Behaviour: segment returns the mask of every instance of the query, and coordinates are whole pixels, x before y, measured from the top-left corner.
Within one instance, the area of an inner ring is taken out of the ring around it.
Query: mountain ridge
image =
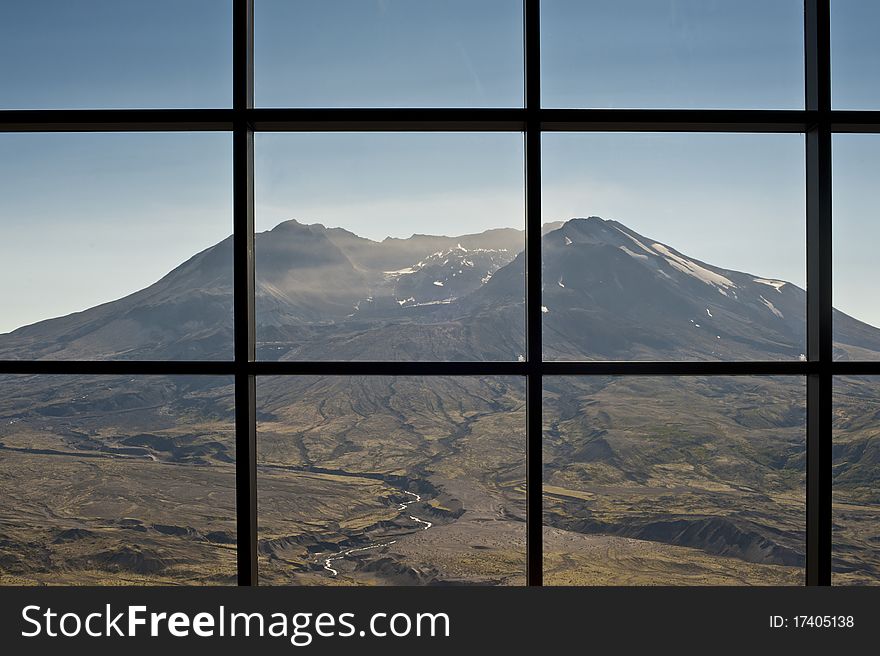
[[[365,239],[348,230],[289,220],[255,236],[257,340],[261,358],[360,359],[359,349],[376,359],[517,359],[525,352],[523,305],[525,278],[522,230],[504,228],[457,236],[413,234],[410,238]],[[805,352],[805,291],[793,283],[715,266],[636,232],[619,222],[592,216],[547,224],[542,238],[545,357],[553,359],[799,359]],[[155,283],[128,296],[63,317],[44,320],[0,336],[0,358],[137,359],[232,359],[232,240],[231,236],[186,260]],[[880,330],[835,310],[836,358],[861,357],[867,352],[880,352]],[[397,333],[382,349],[383,333],[392,325]]]

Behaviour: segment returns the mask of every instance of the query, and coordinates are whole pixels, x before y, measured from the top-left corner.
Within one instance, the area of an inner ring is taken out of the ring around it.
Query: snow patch
[[[638,253],[633,252],[625,246],[622,245],[618,248],[628,255],[634,258],[647,260],[648,256]]]
[[[640,248],[653,257],[655,253],[639,240],[634,237],[623,230],[616,226],[612,226],[619,232],[628,238]]]
[[[431,306],[441,304],[449,304],[453,302],[454,298],[445,299],[419,303],[415,303],[406,307],[414,307]]]
[[[680,256],[673,252],[663,245],[658,243],[653,243],[652,248],[663,256],[672,267],[703,282],[708,285],[716,287],[722,294],[724,289],[737,287],[731,280],[720,274],[714,272],[692,261]]]
[[[753,281],[757,283],[770,286],[776,289],[777,292],[782,293],[781,289],[787,282],[782,281],[767,279],[758,278],[754,278]]]
[[[384,275],[390,277],[395,277],[403,275],[415,273],[416,269],[412,267],[408,267],[406,268],[394,271],[387,271],[383,272]]]
[[[762,296],[758,297],[768,309],[776,316],[781,319],[784,319],[784,315],[774,306],[772,302],[769,301]]]

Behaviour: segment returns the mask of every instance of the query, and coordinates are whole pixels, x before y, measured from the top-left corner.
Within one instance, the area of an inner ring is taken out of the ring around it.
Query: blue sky
[[[415,232],[465,234],[501,226],[524,227],[524,150],[522,133],[263,133],[255,135],[256,230],[267,230],[286,218],[344,227],[358,234],[378,241],[387,236],[409,236]]]
[[[877,181],[880,170],[880,135],[838,134],[833,137],[833,152],[832,173],[834,181],[833,194],[833,251],[834,259],[833,293],[834,305],[873,325],[880,326],[880,296],[877,291],[877,282],[880,278],[877,245],[880,241],[880,192]]]
[[[231,107],[231,0],[27,0],[0,2],[0,107],[7,109],[70,108],[96,108]]]
[[[784,109],[803,108],[803,0],[542,0],[542,69],[543,103],[548,106],[575,107],[760,108]]]
[[[255,101],[261,106],[521,106],[523,97],[522,81],[522,2],[514,0],[255,0]]]
[[[120,297],[151,284],[184,260],[226,237],[232,231],[232,136],[220,133],[68,134],[0,134],[0,223],[4,237],[0,242],[0,297],[4,306],[0,318],[0,331],[87,308]]]
[[[833,81],[832,102],[835,109],[863,110],[880,108],[880,41],[877,36],[880,23],[880,3],[873,0],[833,0],[831,5],[832,17],[832,77]]]
[[[622,222],[643,235],[666,243],[691,256],[718,266],[784,279],[804,286],[805,274],[804,135],[793,134],[568,133],[545,134],[543,140],[543,208],[545,220],[556,221],[587,213]]]
[[[193,253],[225,237],[231,226],[231,138],[223,134],[166,134],[42,135],[0,135],[0,255],[8,272],[0,282],[0,330],[85,308],[145,287]],[[803,283],[803,137],[789,135],[547,135],[544,144],[545,220],[594,215],[617,219],[643,233],[711,263]],[[521,2],[511,0],[256,0],[256,101],[261,106],[519,106],[522,100]],[[545,0],[542,17],[544,105],[550,106],[802,108],[801,0]],[[289,218],[346,227],[373,239],[424,232],[456,233],[523,224],[522,137],[518,134],[265,134],[256,138],[257,226],[261,231]],[[31,0],[0,5],[0,108],[228,107],[231,99],[231,0]],[[880,238],[871,191],[880,162],[880,143],[872,136],[835,139],[836,302],[843,310],[880,325],[870,281],[873,261],[869,246]],[[880,108],[879,3],[834,0],[834,104],[839,108]]]

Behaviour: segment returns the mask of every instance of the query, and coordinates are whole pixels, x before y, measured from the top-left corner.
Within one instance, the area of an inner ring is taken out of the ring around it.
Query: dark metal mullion
[[[226,376],[234,374],[234,363],[229,361],[172,361],[103,360],[87,361],[75,360],[13,360],[0,362],[0,375],[130,375],[149,375]]]
[[[832,110],[829,113],[832,132],[872,133],[876,133],[880,132],[880,112],[873,110],[860,111],[840,110]]]
[[[807,398],[806,585],[831,585],[832,539],[832,484],[831,467],[833,356],[831,170],[830,0],[805,0],[805,104],[807,111],[818,112],[818,119],[806,133],[807,339],[808,360],[818,365],[818,370],[807,376]]]
[[[220,109],[200,108],[196,109],[120,109],[46,110],[0,110],[0,132],[127,132],[228,131],[233,128],[234,113],[232,109]]]
[[[806,579],[808,585],[830,585],[831,571],[831,498],[832,488],[831,465],[833,358],[832,270],[831,181],[831,137],[828,125],[821,123],[806,135],[807,192],[807,335],[808,357],[819,369],[807,376],[807,566]]]
[[[247,111],[253,107],[253,0],[235,0],[233,6],[233,106],[235,114],[233,133],[233,184],[234,334],[236,461],[237,576],[239,585],[257,585],[257,563],[256,399],[256,379],[251,368],[255,357],[254,272],[254,251],[253,132],[247,120]]]
[[[527,586],[541,586],[543,582],[543,533],[542,390],[542,273],[541,230],[542,218],[541,195],[540,54],[540,5],[538,0],[524,0],[524,98],[527,117],[525,135],[525,181],[526,199],[525,282],[527,383],[526,406],[526,469],[527,511],[526,516]]]
[[[819,119],[820,112],[809,107],[803,110],[628,109],[439,108],[349,109],[279,109],[265,108],[227,109],[166,109],[0,110],[0,132],[73,132],[228,131],[233,129],[235,120],[244,118],[257,131],[522,131],[530,118],[540,118],[543,131],[607,131],[751,132],[804,132]],[[833,130],[843,132],[880,132],[880,111],[830,111]]]

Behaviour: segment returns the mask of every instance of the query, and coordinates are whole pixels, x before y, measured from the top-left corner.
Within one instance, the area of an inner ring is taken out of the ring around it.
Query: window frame
[[[880,375],[880,361],[834,361],[833,354],[831,279],[832,274],[831,151],[832,133],[880,133],[880,112],[831,110],[830,0],[804,0],[805,106],[803,110],[766,110],[556,109],[540,107],[540,0],[523,0],[524,34],[524,107],[515,109],[455,108],[419,109],[274,109],[254,107],[253,0],[233,0],[233,105],[231,109],[69,110],[0,110],[0,132],[223,131],[233,134],[234,359],[230,361],[0,361],[0,374],[233,375],[235,380],[237,569],[239,586],[258,584],[256,433],[256,377],[270,375],[494,376],[515,375],[526,378],[527,586],[542,586],[542,377],[564,375],[706,376],[797,375],[807,380],[806,551],[805,585],[831,585],[832,553],[831,459],[833,378],[844,375]],[[257,361],[255,357],[254,283],[254,133],[264,131],[339,131],[520,132],[525,138],[526,240],[526,362],[386,362]],[[786,132],[806,135],[807,361],[750,361],[559,362],[543,361],[541,297],[541,134],[559,132]]]

